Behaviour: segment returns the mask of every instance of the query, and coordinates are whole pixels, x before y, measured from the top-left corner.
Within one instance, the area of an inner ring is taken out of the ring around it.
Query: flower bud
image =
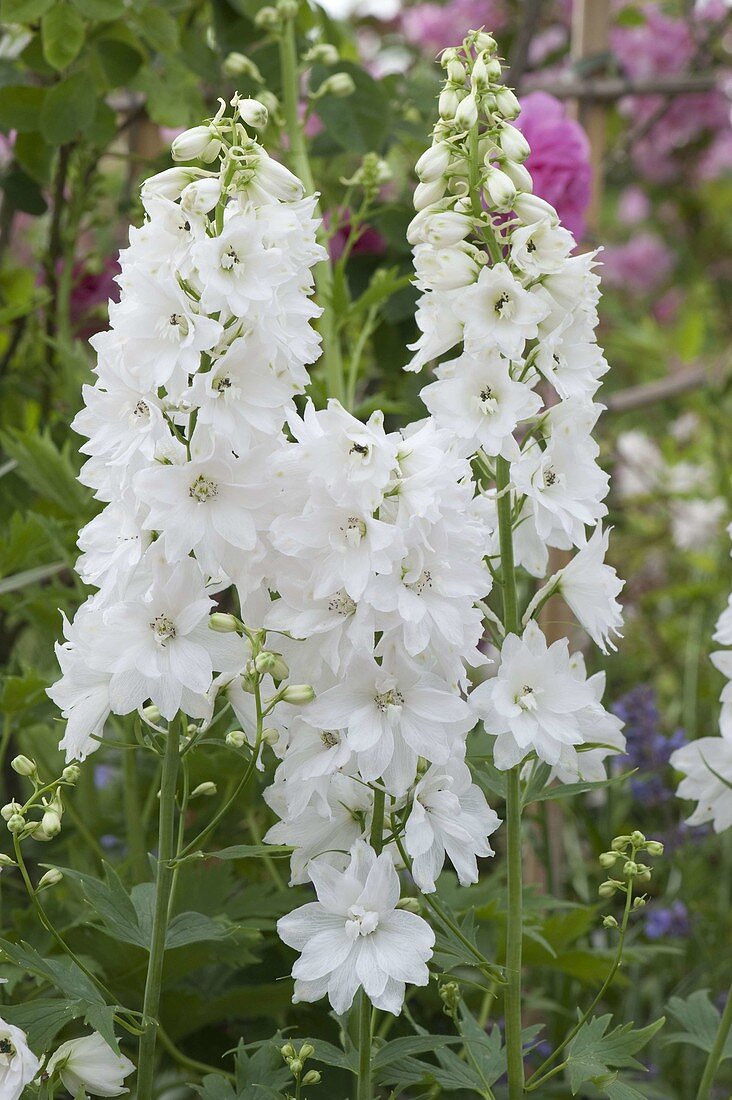
[[[516,188],[510,178],[498,168],[490,167],[486,177],[485,188],[492,203],[501,211],[511,210],[516,200],[517,194]]]
[[[268,121],[268,112],[267,108],[261,101],[251,98],[244,98],[242,99],[237,99],[235,105],[244,124],[258,130],[266,128]]]
[[[284,1060],[288,1061],[295,1057],[296,1057],[296,1052],[292,1044],[288,1042],[280,1048],[280,1052]]]
[[[22,810],[22,806],[16,801],[13,801],[3,806],[0,813],[5,821],[8,822],[13,815],[19,814]]]
[[[184,131],[174,139],[171,145],[171,155],[173,160],[186,162],[198,159],[208,148],[212,141],[219,141],[214,136],[209,126],[200,125]]]
[[[310,1043],[304,1042],[300,1048],[298,1056],[303,1063],[315,1053],[315,1049]]]
[[[482,53],[478,55],[475,61],[471,75],[471,85],[476,91],[481,92],[487,90],[490,81],[485,59]]]
[[[279,695],[279,699],[287,703],[294,705],[303,705],[312,701],[315,696],[315,693],[311,685],[305,684],[296,684],[294,685],[289,685],[282,690]]]
[[[486,62],[486,71],[490,82],[494,84],[500,83],[502,72],[502,67],[500,61],[494,57]]]
[[[257,27],[263,30],[271,30],[279,26],[280,20],[280,16],[277,10],[271,6],[265,6],[258,11],[254,17],[254,22]]]
[[[195,180],[205,176],[203,170],[192,167],[173,167],[148,178],[143,183],[141,189],[141,196],[144,203],[147,199],[160,197],[173,201],[178,199],[184,187]]]
[[[263,83],[263,78],[261,72],[253,61],[247,56],[237,51],[233,51],[227,55],[222,64],[222,70],[225,76],[236,78],[234,77],[245,76],[258,83]]]
[[[495,92],[496,106],[497,112],[507,119],[514,119],[519,115],[521,110],[519,101],[512,90],[506,86],[502,86]]]
[[[29,757],[22,755],[17,755],[11,762],[11,768],[18,774],[25,777],[30,777],[36,775],[37,771],[37,766]]]
[[[142,713],[145,719],[152,723],[156,723],[160,721],[161,715],[159,708],[154,704],[149,704],[143,708]]]
[[[316,1070],[310,1070],[302,1077],[302,1084],[306,1086],[311,1085],[319,1084],[322,1078],[320,1072]]]
[[[447,168],[452,156],[451,150],[448,144],[444,142],[435,143],[421,155],[415,165],[415,172],[420,181],[424,183],[429,183],[440,178]]]
[[[18,834],[24,830],[26,823],[25,818],[20,814],[13,814],[7,821],[7,828],[11,834]]]
[[[611,928],[618,928],[618,922],[616,918],[612,915],[608,915],[603,918],[603,927],[610,929]]]
[[[51,868],[42,876],[38,884],[37,891],[57,884],[63,879],[63,875],[61,871],[56,868]]]
[[[398,902],[396,908],[412,913],[417,914],[421,913],[421,907],[418,899],[411,897],[403,897]]]
[[[627,860],[622,870],[624,877],[629,878],[635,877],[639,872],[638,864],[632,860]]]
[[[229,746],[237,748],[242,748],[247,742],[247,738],[243,731],[238,730],[228,732],[225,739]]]
[[[633,909],[636,910],[645,907],[646,903],[646,898],[643,896],[639,896],[634,899],[633,904]]]
[[[287,678],[289,674],[289,667],[283,658],[280,654],[268,651],[264,651],[256,657],[254,664],[257,672],[261,674],[270,674],[275,680],[280,681]]]
[[[192,182],[182,190],[180,202],[181,208],[186,214],[201,215],[209,213],[217,204],[221,196],[221,185],[220,180],[217,176]]]
[[[491,53],[495,51],[497,47],[497,43],[493,36],[484,31],[479,31],[475,37],[475,45],[477,49]]]
[[[336,46],[330,43],[317,43],[305,54],[304,61],[312,63],[320,63],[326,66],[331,66],[336,64],[339,60],[340,55]]]
[[[615,880],[607,880],[599,886],[598,891],[599,896],[606,898],[611,897],[615,894],[618,885]]]
[[[356,89],[355,82],[349,73],[343,72],[337,72],[326,78],[314,94],[314,98],[320,98],[329,95],[339,98],[344,98],[353,94]]]
[[[81,768],[77,765],[73,764],[67,766],[63,771],[61,777],[64,782],[70,785],[74,785],[77,783],[81,773]]]
[[[458,128],[462,130],[466,130],[470,129],[477,123],[478,115],[478,109],[475,95],[472,93],[465,98],[460,103],[455,114],[455,123]]]
[[[450,120],[454,118],[460,102],[457,92],[453,88],[445,87],[440,94],[438,102],[438,109],[440,118]]]
[[[646,842],[646,850],[650,856],[661,856],[664,852],[664,845],[661,841],[650,840]]]
[[[289,1068],[291,1072],[294,1077],[298,1077],[302,1071],[303,1066],[302,1062],[297,1056],[289,1061]]]
[[[439,987],[439,995],[445,1010],[448,1015],[453,1015],[456,1011],[460,1002],[460,987],[456,981],[445,981]]]
[[[278,742],[280,738],[280,731],[273,727],[266,727],[262,732],[261,736],[263,742],[271,746],[275,746]]]
[[[639,830],[634,830],[631,834],[630,839],[631,843],[637,848],[641,847],[645,845],[646,841],[645,835]]]
[[[512,182],[517,190],[531,193],[533,190],[533,180],[529,171],[523,164],[518,164],[508,160],[503,162],[502,169]]]
[[[619,835],[612,840],[611,847],[614,851],[621,852],[626,849],[630,841],[630,835]]]
[[[190,799],[203,796],[204,797],[209,797],[214,796],[217,792],[217,787],[215,782],[211,781],[206,781],[199,784],[190,794]]]
[[[208,624],[210,629],[220,633],[233,633],[238,631],[241,625],[240,620],[232,614],[220,612],[214,612],[209,618]]]
[[[612,852],[603,852],[599,858],[599,863],[603,868],[608,869],[613,866],[619,857],[618,853]]]
[[[478,269],[472,256],[460,246],[446,249],[434,249],[427,245],[419,245],[415,250],[414,260],[416,273],[420,284],[424,284],[431,289],[454,290],[468,285],[474,282],[478,273]]]
[[[446,180],[442,177],[430,183],[419,183],[415,189],[413,199],[415,210],[420,211],[427,207],[432,205],[443,197],[446,189]]]
[[[502,150],[506,157],[510,160],[521,164],[530,155],[530,146],[526,139],[520,130],[510,124],[506,124],[501,127],[499,135],[499,143]]]
[[[284,19],[293,19],[298,15],[299,5],[297,0],[278,0],[277,7],[278,14]]]
[[[284,165],[270,157],[261,146],[258,150],[257,173],[258,180],[262,185],[273,197],[287,202],[299,200],[303,194],[304,188],[302,182],[288,169]]]
[[[49,809],[43,815],[41,822],[40,828],[47,838],[51,839],[60,833],[62,826],[60,815],[54,809]]]
[[[410,244],[414,245],[420,242],[426,243],[436,248],[442,248],[457,245],[470,233],[474,224],[472,217],[453,211],[431,214],[427,211],[422,211],[414,218],[407,231],[407,238]]]
[[[551,225],[556,226],[560,223],[557,212],[548,202],[536,195],[522,193],[517,197],[514,208],[523,223],[529,224],[548,219]]]

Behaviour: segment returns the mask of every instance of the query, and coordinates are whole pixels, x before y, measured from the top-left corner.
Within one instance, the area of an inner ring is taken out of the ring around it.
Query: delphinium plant
[[[433,363],[436,377],[421,390],[427,416],[404,427],[353,415],[355,376],[346,378],[338,336],[337,293],[298,115],[293,3],[265,15],[279,36],[285,120],[295,175],[267,153],[257,135],[269,121],[265,103],[240,96],[173,142],[175,166],[146,180],[141,191],[146,217],[120,256],[122,298],[110,311],[110,330],[94,338],[97,377],[75,422],[86,458],[81,477],[104,507],[80,533],[79,576],[95,590],[65,627],[58,653],[62,676],[49,692],[63,715],[67,767],[56,777],[20,756],[13,767],[33,791],[3,808],[13,845],[3,865],[21,877],[48,944],[47,955],[6,939],[4,957],[44,985],[43,995],[6,1008],[0,1031],[0,1075],[9,1095],[117,1095],[134,1070],[138,1100],[162,1093],[161,1052],[169,1053],[205,1100],[303,1097],[351,1074],[356,1100],[461,1091],[486,1098],[599,1094],[618,1100],[648,1095],[628,1072],[662,1020],[640,1027],[601,1011],[621,963],[628,933],[662,844],[633,829],[606,840],[599,893],[607,908],[594,942],[615,942],[598,989],[568,1022],[564,1004],[555,1007],[557,1041],[540,1048],[542,1021],[527,1013],[522,948],[531,930],[524,904],[526,812],[537,803],[606,788],[605,761],[623,752],[622,723],[602,706],[603,682],[545,613],[560,596],[602,654],[614,646],[621,625],[620,580],[607,563],[606,477],[592,432],[602,408],[595,399],[607,365],[595,338],[599,285],[594,254],[581,253],[549,204],[533,195],[517,99],[504,83],[495,40],[478,30],[441,56],[445,79],[431,145],[417,163],[416,214],[409,228],[419,298],[412,372]],[[238,1045],[234,1072],[183,1054],[165,1028],[166,953],[238,934],[236,919],[185,910],[185,870],[207,857],[222,861],[287,859],[298,900],[276,925],[289,949],[296,1002],[330,1001],[340,1045],[292,1034]],[[147,812],[157,816],[157,841],[148,860],[142,819],[125,840],[145,879],[131,890],[108,864],[103,878],[51,865],[39,876],[23,854],[27,844],[56,838],[89,758],[104,743],[121,753],[132,802],[138,765],[154,774]],[[48,902],[65,875],[79,880],[99,926],[142,953],[142,996],[126,1004],[129,974],[110,984],[95,960],[75,952]],[[464,887],[475,884],[495,842],[502,855],[484,870],[501,883],[489,949],[470,916],[457,916],[443,870],[447,859]],[[263,797],[277,819],[263,838],[215,849],[212,839],[262,769],[271,779]],[[218,795],[214,781],[197,778],[216,752],[226,752],[235,781],[201,825],[191,806]],[[452,1032],[431,1034],[420,1020],[419,989],[433,983]],[[356,184],[373,193],[383,170],[371,157]],[[323,341],[324,370],[314,400],[304,396]],[[389,1039],[392,1018],[403,1013],[413,1032]],[[63,1028],[86,1032],[60,1042]]]

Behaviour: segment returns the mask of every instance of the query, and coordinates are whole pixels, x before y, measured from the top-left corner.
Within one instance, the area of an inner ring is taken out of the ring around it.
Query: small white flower
[[[561,270],[569,254],[576,245],[571,233],[546,219],[528,226],[521,226],[513,230],[510,239],[511,262],[522,273],[535,277],[556,273]]]
[[[398,1015],[404,999],[405,984],[426,985],[430,977],[426,962],[431,958],[435,937],[429,925],[419,916],[396,908],[400,892],[398,877],[388,852],[378,855],[363,842],[357,842],[351,850],[351,861],[343,873],[317,861],[310,865],[310,876],[315,886],[318,901],[304,905],[278,921],[278,933],[285,943],[302,953],[292,969],[295,980],[294,1001],[315,1001],[327,995],[335,1011],[341,1016],[349,1009],[359,988],[363,988],[374,1006]]]
[[[613,634],[620,636],[620,628],[622,624],[622,609],[616,598],[625,584],[618,577],[615,569],[605,564],[604,560],[608,550],[609,532],[598,525],[586,545],[579,550],[567,565],[547,583],[550,587],[556,582],[557,588],[581,624],[604,653],[616,648],[611,639]]]
[[[58,1073],[64,1086],[73,1097],[82,1090],[93,1096],[114,1097],[129,1092],[124,1086],[124,1079],[136,1069],[130,1059],[115,1052],[99,1033],[95,1032],[90,1035],[64,1042],[51,1057],[46,1067],[48,1074]]]
[[[695,826],[711,822],[715,832],[720,833],[732,826],[732,740],[724,737],[704,737],[675,750],[670,759],[671,766],[684,775],[676,793],[679,798],[692,800],[699,804],[687,820],[688,824]]]
[[[508,358],[515,359],[522,354],[526,341],[537,337],[539,323],[546,315],[548,309],[540,298],[523,288],[504,262],[491,267],[484,267],[473,285],[462,291],[456,302],[456,314],[463,323],[466,350],[478,356],[482,354],[486,346],[495,348]]]
[[[3,1100],[19,1100],[25,1088],[35,1077],[40,1067],[40,1062],[28,1045],[25,1033],[20,1029],[0,1019],[0,1095]]]

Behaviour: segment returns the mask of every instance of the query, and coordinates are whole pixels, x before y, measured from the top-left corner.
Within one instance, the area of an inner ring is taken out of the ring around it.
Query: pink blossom
[[[386,242],[379,232],[371,226],[365,226],[352,250],[351,255],[382,255],[386,249]],[[347,218],[337,229],[329,241],[328,246],[331,259],[335,263],[342,256],[350,231],[350,225]],[[327,212],[323,220],[327,227],[328,219]]]
[[[547,93],[538,91],[521,98],[522,111],[517,123],[531,145],[531,154],[526,163],[534,181],[535,193],[553,205],[565,226],[581,241],[584,231],[584,216],[590,199],[591,181],[590,149],[586,133],[578,122],[568,117],[565,105]]]
[[[644,22],[637,26],[616,26],[611,33],[612,47],[625,74],[633,78],[647,78],[663,74],[674,74],[685,70],[694,55],[695,45],[690,29],[685,21],[665,14],[656,4],[644,4],[642,11]]]
[[[77,262],[73,269],[73,286],[70,302],[70,315],[73,328],[83,338],[88,338],[105,325],[101,317],[98,325],[91,314],[94,309],[110,300],[118,301],[120,292],[119,287],[115,280],[120,271],[120,267],[116,257],[106,257],[99,272],[90,270],[81,262]]]
[[[619,196],[617,214],[620,221],[628,226],[635,225],[647,219],[650,215],[651,205],[647,194],[638,185],[630,185],[625,187]]]
[[[401,29],[407,41],[425,52],[436,53],[446,48],[463,37],[468,28],[476,28],[484,26],[494,32],[505,26],[507,17],[502,0],[449,0],[445,5],[432,2],[421,3],[406,9],[401,16]]]
[[[657,234],[649,232],[640,232],[626,243],[606,248],[602,255],[603,267],[603,280],[606,285],[621,287],[629,291],[641,293],[650,293],[663,283],[674,267],[674,256]]]

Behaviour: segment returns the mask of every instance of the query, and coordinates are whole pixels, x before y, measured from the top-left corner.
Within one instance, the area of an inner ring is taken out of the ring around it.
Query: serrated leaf
[[[192,912],[184,912],[174,917],[168,928],[166,936],[166,949],[168,950],[200,942],[214,941],[224,939],[232,933],[232,929],[228,929],[204,914]]]
[[[347,1052],[325,1041],[317,1039],[308,1040],[315,1049],[313,1057],[315,1061],[349,1071],[354,1074],[358,1075],[358,1053],[352,1045]]]
[[[30,1046],[39,1053],[47,1050],[57,1035],[68,1023],[84,1014],[87,1006],[82,1002],[64,999],[37,998],[21,1004],[3,1005],[3,1017],[10,1023],[26,1032]]]
[[[431,1035],[423,1036],[417,1035],[398,1038],[389,1042],[376,1053],[372,1060],[373,1071],[380,1071],[395,1062],[406,1057],[436,1050],[441,1047],[462,1043],[463,1039],[459,1036],[439,1035]]]
[[[44,57],[50,66],[58,71],[66,69],[78,56],[83,46],[85,38],[85,24],[78,12],[68,3],[62,0],[45,13],[41,21],[41,38]]]
[[[204,853],[205,859],[216,859],[225,861],[252,858],[258,858],[265,856],[272,858],[289,858],[293,850],[291,846],[261,844],[257,845],[240,844],[231,846],[217,851]]]
[[[115,870],[109,864],[104,863],[105,881],[71,868],[60,868],[65,876],[80,883],[85,897],[94,912],[102,922],[104,930],[122,941],[144,949],[148,949],[149,941],[140,925],[139,918],[131,897],[125,889]]]
[[[7,431],[0,434],[0,438],[4,451],[17,461],[16,473],[43,499],[54,504],[67,515],[75,518],[89,511],[89,499],[87,491],[77,481],[76,472],[67,452],[59,450],[49,435],[31,432]]]
[[[584,1023],[568,1047],[567,1062],[571,1092],[575,1096],[583,1083],[606,1074],[613,1069],[622,1068],[645,1069],[633,1056],[651,1039],[664,1024],[664,1017],[642,1029],[634,1030],[632,1023],[623,1024],[608,1032],[612,1016],[608,1014],[601,1017],[594,1017]]]

